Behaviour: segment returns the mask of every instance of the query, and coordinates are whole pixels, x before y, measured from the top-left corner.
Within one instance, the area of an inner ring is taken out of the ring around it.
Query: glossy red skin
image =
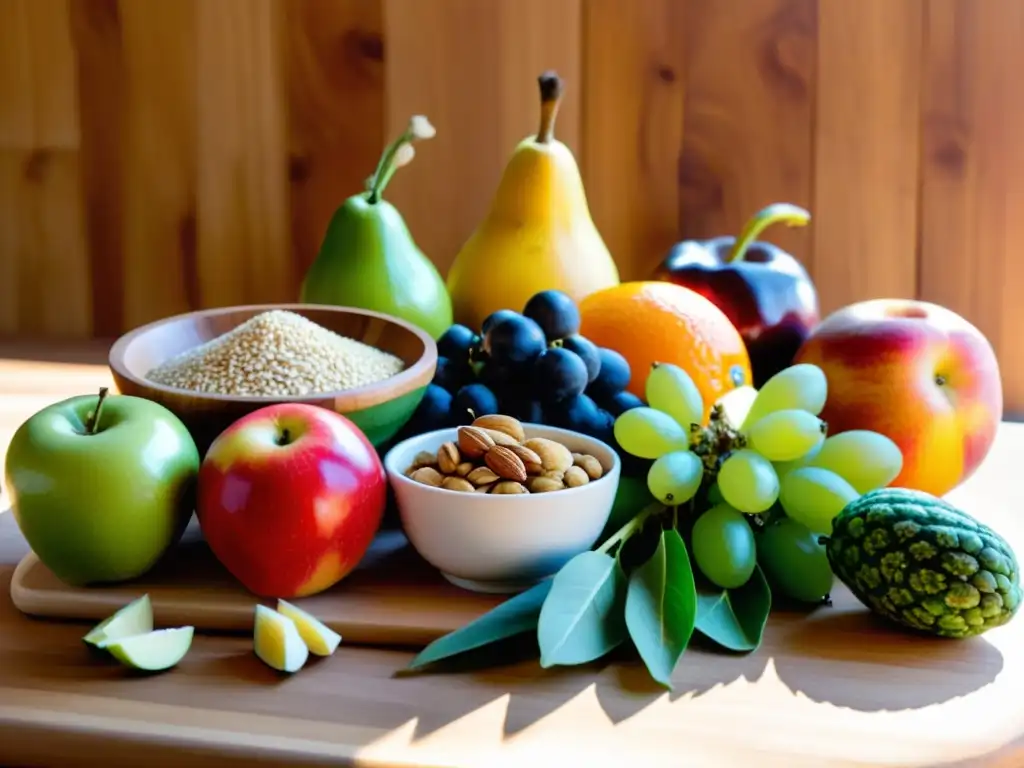
[[[220,563],[251,592],[262,597],[296,598],[323,591],[349,574],[365,554],[379,528],[386,502],[387,480],[381,460],[364,434],[347,418],[326,409],[306,404],[280,404],[261,409],[237,420],[213,442],[199,469],[197,515],[204,537]],[[295,437],[287,446],[278,446],[271,441],[287,427]]]
[[[776,246],[762,241],[752,242],[741,260],[725,262],[736,238],[725,236],[705,241],[683,241],[675,246],[654,273],[654,278],[685,286],[706,297],[724,312],[743,337],[749,352],[756,387],[760,387],[771,376],[792,364],[796,352],[820,319],[817,294],[809,275],[796,259]]]

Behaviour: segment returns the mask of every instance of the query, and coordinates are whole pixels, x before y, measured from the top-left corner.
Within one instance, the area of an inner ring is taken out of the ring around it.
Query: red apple
[[[831,314],[812,333],[797,353],[795,363],[814,363],[823,369],[828,383],[827,402],[821,416],[828,424],[829,435],[857,428],[875,431],[891,438],[903,452],[903,469],[890,485],[921,490],[941,497],[972,475],[990,450],[1003,410],[1002,382],[996,356],[986,337],[970,322],[947,308],[923,301],[880,299],[852,304]]]
[[[197,516],[203,535],[217,559],[250,591],[262,597],[289,598],[308,596],[328,589],[349,574],[364,556],[379,528],[386,502],[386,475],[377,453],[364,434],[347,418],[325,408],[303,404],[277,404],[252,412],[232,424],[214,440],[201,465],[198,482]]]

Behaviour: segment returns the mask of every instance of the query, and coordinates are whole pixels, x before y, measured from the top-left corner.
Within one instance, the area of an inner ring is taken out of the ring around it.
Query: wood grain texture
[[[79,121],[68,8],[62,0],[13,0],[0,7],[0,49],[4,49],[0,81],[0,123],[0,332],[18,331],[31,335],[86,336],[91,334],[92,289],[80,202]]]
[[[812,224],[804,229],[775,228],[765,234],[810,265],[825,312],[859,299],[886,295],[930,297],[966,315],[992,339],[1002,363],[1008,413],[1024,415],[1024,354],[1014,342],[1024,305],[1012,299],[1023,280],[1020,168],[1024,160],[1024,92],[1014,86],[1024,0],[865,0],[858,2],[803,0],[252,0],[7,0],[0,4],[0,334],[51,337],[111,337],[158,317],[223,304],[293,300],[335,208],[360,188],[385,146],[415,113],[425,113],[439,130],[387,189],[425,252],[444,271],[479,222],[515,144],[536,129],[537,74],[557,68],[568,84],[557,133],[577,153],[593,215],[626,279],[645,278],[675,240],[736,231],[748,216],[767,202],[790,201],[810,207]]]
[[[921,0],[860,0],[856,3],[826,2],[819,4],[818,57],[818,82],[815,125],[814,248],[812,275],[818,287],[823,314],[857,300],[882,297],[913,298],[917,290],[917,273],[919,115],[923,16]]]
[[[215,3],[197,2],[198,25],[197,66],[201,76],[198,107],[199,126],[196,240],[198,283],[197,304],[217,306],[287,300],[297,294],[297,283],[292,267],[287,176],[288,163],[286,114],[283,78],[283,18],[278,0],[219,0]]]
[[[681,235],[678,168],[683,148],[683,116],[686,87],[686,57],[684,4],[672,0],[629,3],[618,0],[592,0],[584,5],[584,69],[587,86],[583,107],[584,154],[582,171],[592,216],[618,266],[622,280],[646,278],[654,264]]]
[[[118,121],[114,130],[122,132],[120,167],[94,169],[92,195],[104,200],[106,180],[120,174],[112,189],[119,216],[123,294],[123,324],[129,328],[189,309],[196,295],[196,202],[197,124],[196,7],[193,0],[157,0],[143,4],[126,0],[117,4],[125,75],[122,103],[109,113],[99,112],[93,119]],[[96,126],[92,137],[102,140],[103,124]]]
[[[813,132],[816,78],[817,3],[812,0],[748,0],[738,14],[735,5],[714,0],[686,0],[686,107],[683,127],[684,147],[679,169],[681,216],[684,237],[702,238],[739,233],[749,217],[767,204],[784,201],[812,209]],[[810,256],[811,229],[779,227],[766,231],[764,236],[807,263]]]
[[[386,194],[403,213],[415,240],[443,273],[486,212],[507,160],[519,141],[537,132],[540,99],[537,78],[544,70],[555,69],[566,84],[554,134],[580,157],[580,105],[585,86],[581,65],[581,0],[519,0],[515,3],[468,0],[384,0],[384,35],[388,49],[385,84],[387,137],[400,134],[413,114],[426,114],[437,130],[437,136],[421,146],[412,164],[398,171]]]
[[[470,667],[442,675],[398,676],[417,649],[378,649],[342,644],[336,653],[284,679],[253,656],[251,638],[200,633],[178,668],[157,676],[138,676],[91,656],[80,640],[90,623],[29,620],[12,605],[8,592],[14,566],[28,551],[10,514],[0,516],[0,756],[9,764],[129,767],[354,764],[370,768],[423,766],[624,765],[677,768],[683,748],[687,766],[702,768],[739,765],[772,768],[853,768],[937,765],[1007,768],[1024,764],[1024,711],[1012,704],[1024,682],[1024,621],[1019,619],[980,638],[962,642],[913,638],[870,619],[865,610],[840,593],[835,607],[804,615],[779,611],[771,618],[762,648],[750,655],[721,654],[693,643],[674,674],[677,690],[670,694],[651,683],[636,657],[625,656],[578,668],[540,670],[535,659],[508,658],[482,670]],[[95,388],[109,379],[105,367],[25,362],[16,358],[53,358],[53,349],[0,345],[0,446],[33,410],[41,392],[49,399]],[[1024,426],[1003,424],[987,463],[951,500],[1000,530],[1017,548],[1024,546],[1024,523],[1015,512],[1024,506],[1024,487],[1009,481],[1024,447]]]
[[[285,6],[287,29],[287,68],[293,260],[296,275],[303,275],[317,254],[332,213],[346,198],[363,190],[366,178],[372,173],[384,146],[384,51],[382,3],[363,0],[288,0]]]
[[[421,647],[479,617],[506,598],[476,594],[454,587],[415,554],[400,531],[386,531],[378,537],[357,570],[340,585],[316,596],[293,601],[343,636],[346,643],[384,647]],[[213,557],[194,521],[172,558],[157,572],[123,588],[101,589],[75,589],[63,584],[33,553],[24,557],[12,577],[10,593],[14,605],[25,614],[44,619],[64,619],[97,623],[142,594],[148,594],[158,623],[164,626],[194,625],[198,631],[252,634],[256,603],[274,606],[274,601],[259,600],[245,590]]]
[[[1010,404],[1024,403],[1024,350],[1020,343],[1021,312],[1020,289],[1024,282],[1024,264],[1015,245],[1024,239],[1024,106],[1016,73],[1024,69],[1024,51],[1018,43],[1024,33],[1024,3],[974,5],[970,0],[934,0],[927,8],[923,126],[920,296],[949,307],[971,319],[990,339],[1000,360],[1006,399]]]

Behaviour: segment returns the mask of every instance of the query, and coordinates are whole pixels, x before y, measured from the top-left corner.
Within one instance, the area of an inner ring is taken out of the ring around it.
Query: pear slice
[[[304,665],[308,658],[309,650],[302,638],[294,621],[286,616],[258,603],[255,610],[254,641],[254,650],[258,658],[272,668],[283,672],[294,673]]]
[[[307,646],[310,652],[318,656],[329,656],[335,651],[342,639],[340,635],[307,612],[284,600],[279,599],[277,605],[277,611],[292,620],[295,624],[301,637]]]
[[[106,641],[129,636],[144,634],[153,631],[153,613],[150,599],[148,593],[125,605],[113,614],[99,623],[82,638],[85,643],[101,648]]]
[[[107,641],[104,646],[112,655],[124,664],[137,669],[151,671],[166,670],[176,665],[185,655],[191,646],[194,630],[191,625],[176,628],[163,629]]]

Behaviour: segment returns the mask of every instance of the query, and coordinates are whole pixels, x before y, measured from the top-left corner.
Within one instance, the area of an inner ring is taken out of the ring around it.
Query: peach
[[[824,372],[828,382],[828,398],[821,416],[828,424],[829,435],[855,429],[873,430],[891,438],[903,452],[903,469],[890,485],[944,495],[970,477],[990,451],[1004,409],[1000,369],[992,345],[976,327],[955,312],[932,303],[915,300],[878,299],[852,304],[836,311],[822,321],[799,349],[794,362],[817,364]]]

